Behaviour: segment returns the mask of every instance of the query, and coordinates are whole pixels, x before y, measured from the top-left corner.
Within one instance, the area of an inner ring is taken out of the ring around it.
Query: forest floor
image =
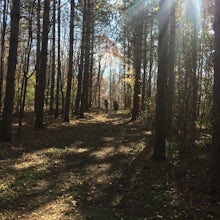
[[[106,115],[101,112],[94,112],[86,114],[84,119],[74,119],[67,123],[63,123],[61,119],[53,119],[47,116],[46,128],[42,130],[33,129],[33,118],[26,117],[20,139],[16,138],[17,124],[13,125],[14,139],[10,142],[0,144],[0,220],[20,219],[25,220],[118,220],[142,220],[173,219],[206,220],[211,219],[220,220],[220,201],[219,192],[213,191],[209,181],[210,148],[201,143],[196,152],[198,154],[194,162],[190,163],[184,173],[179,163],[176,147],[169,146],[169,153],[167,161],[157,162],[151,160],[152,148],[152,134],[145,127],[142,121],[131,122],[129,115],[122,111]]]

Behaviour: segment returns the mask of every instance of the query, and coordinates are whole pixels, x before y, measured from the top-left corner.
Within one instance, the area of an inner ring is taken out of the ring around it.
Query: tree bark
[[[53,16],[52,33],[52,62],[51,75],[51,79],[50,96],[50,114],[53,114],[54,112],[54,95],[55,79],[55,72],[56,74],[55,67],[55,51],[56,39],[55,41],[56,33],[56,0],[53,0]]]
[[[164,160],[165,158],[165,125],[166,119],[165,121],[166,113],[166,95],[167,77],[168,65],[167,67],[168,61],[167,59],[168,55],[167,53],[168,49],[168,15],[166,10],[165,9],[168,2],[167,0],[160,0],[159,7],[160,8],[159,15],[159,37],[158,60],[158,71],[157,86],[156,105],[155,128],[155,143],[153,157],[154,160]]]
[[[4,71],[4,67],[5,63],[4,62],[5,46],[5,39],[7,23],[7,14],[8,1],[4,0],[3,12],[2,27],[1,47],[0,60],[0,114],[2,110],[3,91],[3,85]]]
[[[38,96],[40,80],[40,68],[41,52],[41,0],[38,0],[37,7],[37,30],[37,52],[36,57],[37,55],[36,72],[36,78],[35,95],[35,113],[37,112],[38,106],[37,108],[38,100]]]
[[[37,101],[36,108],[36,112],[35,127],[38,128],[43,128],[44,126],[44,101],[45,95],[44,95],[46,83],[46,79],[47,61],[48,39],[49,25],[50,2],[50,0],[45,0],[44,3],[44,7],[43,24],[42,43],[41,56],[39,68],[39,81],[37,95],[36,99],[37,97],[36,103]]]
[[[167,127],[168,135],[170,135],[171,131],[172,124],[173,120],[173,116],[174,104],[173,106],[174,101],[174,97],[175,81],[175,73],[174,69],[175,65],[175,58],[176,38],[176,4],[175,0],[172,0],[171,3],[171,13],[170,20],[171,24],[170,31],[169,52],[169,73],[168,77],[167,104],[167,117],[166,115],[167,123]]]
[[[58,52],[57,50],[58,56],[57,60],[58,62],[58,69],[57,73],[56,90],[56,99],[55,114],[55,118],[57,118],[59,114],[60,100],[61,83],[61,50],[60,46],[61,42],[60,43],[61,39],[61,10],[60,5],[61,7],[61,1],[59,0],[58,3],[58,19],[57,17],[58,23],[58,43],[57,41],[58,47]]]
[[[83,85],[81,99],[80,113],[80,117],[83,118],[84,116],[84,111],[87,110],[88,110],[88,93],[89,79],[90,61],[89,63],[90,55],[90,39],[91,33],[90,20],[91,10],[91,5],[90,0],[84,0],[85,13],[84,17],[85,21],[84,23],[85,27],[85,39],[84,37],[85,43],[85,49],[84,47],[85,53],[85,59],[83,75]]]
[[[89,110],[92,106],[93,99],[92,101],[93,93],[93,78],[94,58],[94,51],[95,35],[95,30],[94,11],[94,4],[92,1],[91,5],[91,8],[92,12],[90,17],[91,21],[91,28],[90,33],[91,37],[90,48],[90,64],[89,69],[90,67],[89,74],[89,80],[88,97],[88,109],[85,110]]]
[[[0,125],[0,140],[4,141],[8,141],[11,140],[12,136],[12,132],[11,130],[12,126],[13,110],[14,99],[15,89],[15,76],[17,60],[17,55],[18,41],[19,31],[20,9],[20,0],[13,0],[12,2],[11,17],[11,27],[10,42],[9,51],[8,64],[7,73],[6,90],[4,102],[4,108],[3,112],[2,121]]]
[[[219,189],[220,185],[220,101],[219,97],[220,87],[220,0],[215,0],[215,20],[214,24],[215,38],[215,50],[214,71],[214,82],[213,95],[214,99],[213,110],[213,132],[212,137],[213,157],[213,165],[212,172],[213,184],[215,184]]]
[[[136,120],[136,118],[139,112],[140,98],[139,96],[140,92],[140,79],[141,71],[142,53],[142,49],[143,31],[143,21],[142,21],[137,18],[137,22],[135,25],[134,42],[133,54],[134,58],[134,62],[135,80],[134,90],[133,99],[133,107],[131,120]]]
[[[71,0],[70,4],[71,8],[70,23],[70,36],[69,53],[68,76],[67,83],[67,87],[65,101],[64,119],[65,122],[69,122],[69,119],[70,103],[71,89],[72,85],[73,67],[73,50],[74,32],[74,15],[75,5],[74,0]]]
[[[143,64],[143,72],[142,87],[141,104],[141,111],[143,111],[143,113],[146,109],[146,88],[147,80],[146,82],[147,74],[147,66],[148,62],[147,55],[147,36],[148,32],[146,20],[145,18],[144,27],[144,34],[143,51],[143,59],[144,57]]]

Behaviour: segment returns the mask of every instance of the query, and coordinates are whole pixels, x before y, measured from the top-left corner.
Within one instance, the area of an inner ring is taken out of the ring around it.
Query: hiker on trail
[[[118,102],[116,101],[113,102],[114,111],[117,112],[118,108]]]
[[[105,113],[108,114],[108,100],[106,98],[104,101],[105,109]]]

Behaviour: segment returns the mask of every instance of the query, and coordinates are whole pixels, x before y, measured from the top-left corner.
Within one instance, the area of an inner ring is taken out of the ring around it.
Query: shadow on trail
[[[0,160],[2,168],[0,172],[1,182],[5,186],[0,188],[0,212],[12,219],[19,216],[23,219],[40,219],[40,216],[55,215],[54,219],[120,219],[114,209],[121,199],[111,194],[121,186],[121,179],[124,172],[133,159],[135,154],[142,149],[146,141],[146,136],[143,131],[143,127],[129,121],[127,117],[122,114],[111,114],[100,120],[93,118],[90,120],[79,120],[77,123],[48,126],[45,130],[34,130],[29,127],[24,127],[22,132],[23,136],[19,141],[15,140],[11,143],[6,143],[4,147],[9,147],[11,153],[6,154],[7,158]]]

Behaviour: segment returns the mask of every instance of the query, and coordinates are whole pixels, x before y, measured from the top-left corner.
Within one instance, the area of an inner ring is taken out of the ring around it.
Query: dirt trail
[[[1,144],[2,151],[0,161],[1,170],[0,175],[0,219],[21,219],[25,220],[54,219],[60,219],[64,220],[69,219],[121,219],[118,215],[116,208],[123,198],[117,194],[117,190],[121,188],[120,178],[131,162],[136,154],[144,148],[145,144],[145,136],[143,127],[129,121],[129,117],[123,113],[111,114],[107,115],[94,113],[86,115],[86,118],[81,120],[72,120],[70,123],[48,122],[47,128],[43,130],[34,130],[28,125],[23,128],[20,140],[16,139],[9,143]]]
[[[39,130],[33,129],[33,118],[26,118],[20,139],[15,138],[12,142],[1,143],[0,160],[0,220],[7,220],[90,220],[161,220],[177,219],[182,220],[220,220],[220,194],[210,188],[209,175],[209,151],[198,151],[198,156],[194,155],[196,161],[187,168],[186,172],[182,172],[176,152],[180,149],[173,144],[168,160],[161,162],[150,161],[151,143],[151,133],[145,129],[141,121],[131,122],[129,115],[121,111],[107,115],[99,112],[87,113],[85,119],[75,119],[68,123],[64,123],[59,119],[47,118],[47,129]],[[17,129],[15,123],[14,133]]]

